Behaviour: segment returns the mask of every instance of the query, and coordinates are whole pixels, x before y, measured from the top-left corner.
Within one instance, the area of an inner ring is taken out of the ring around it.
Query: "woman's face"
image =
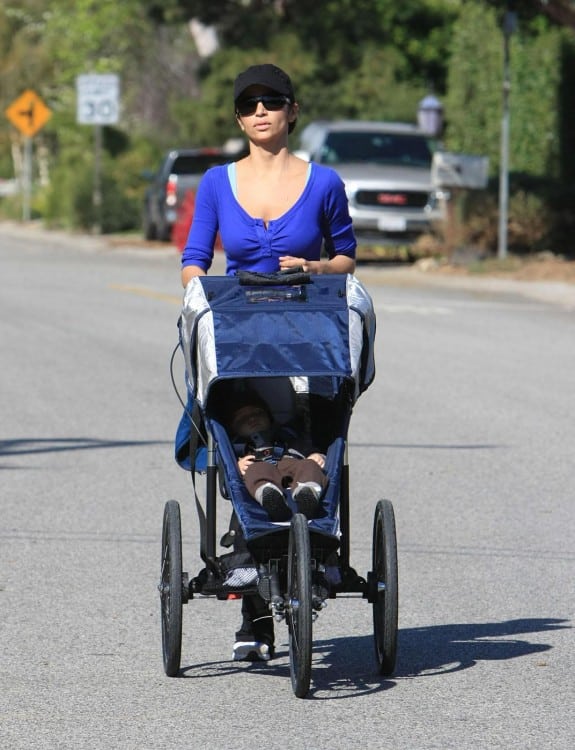
[[[251,140],[267,140],[278,135],[283,135],[287,134],[289,123],[297,119],[298,107],[296,103],[291,104],[287,101],[281,105],[281,95],[265,86],[254,85],[247,88],[238,100],[238,104],[256,97],[270,96],[270,105],[266,107],[266,101],[251,102],[251,111],[247,114],[238,114],[237,119],[241,128]],[[277,108],[280,103],[282,108]]]

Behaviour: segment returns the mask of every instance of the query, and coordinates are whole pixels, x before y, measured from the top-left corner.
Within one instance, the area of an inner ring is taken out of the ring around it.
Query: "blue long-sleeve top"
[[[319,260],[323,246],[329,258],[339,255],[355,258],[356,241],[353,231],[343,182],[337,173],[330,168],[312,163],[304,190],[293,206],[281,216],[266,223],[261,219],[250,216],[237,201],[229,177],[229,165],[217,166],[208,170],[203,177],[197,190],[193,220],[182,256],[182,266],[195,265],[207,272],[212,264],[216,235],[219,230],[227,261],[226,274],[233,275],[239,270],[271,273],[279,270],[279,257],[286,255],[301,257],[307,260]]]

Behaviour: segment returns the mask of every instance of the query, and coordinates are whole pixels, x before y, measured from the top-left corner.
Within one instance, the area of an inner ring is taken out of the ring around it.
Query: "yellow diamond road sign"
[[[51,116],[51,111],[39,96],[32,90],[25,90],[4,112],[13,125],[21,131],[26,136],[31,137],[44,126]]]

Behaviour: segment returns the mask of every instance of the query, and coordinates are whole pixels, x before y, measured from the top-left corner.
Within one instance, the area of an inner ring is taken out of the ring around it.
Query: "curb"
[[[484,295],[518,295],[537,301],[560,306],[569,311],[575,311],[575,284],[565,282],[535,281],[525,281],[484,276],[479,278],[460,275],[446,276],[428,271],[424,271],[412,266],[405,268],[389,268],[385,269],[369,268],[359,269],[357,275],[363,282],[384,284],[392,286],[427,287],[469,291]]]

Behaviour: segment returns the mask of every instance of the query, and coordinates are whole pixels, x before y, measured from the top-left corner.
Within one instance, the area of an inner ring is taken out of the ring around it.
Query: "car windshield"
[[[328,164],[361,163],[372,163],[397,166],[431,167],[432,154],[428,143],[425,137],[416,134],[392,133],[368,131],[329,132],[320,155],[320,162]]]

